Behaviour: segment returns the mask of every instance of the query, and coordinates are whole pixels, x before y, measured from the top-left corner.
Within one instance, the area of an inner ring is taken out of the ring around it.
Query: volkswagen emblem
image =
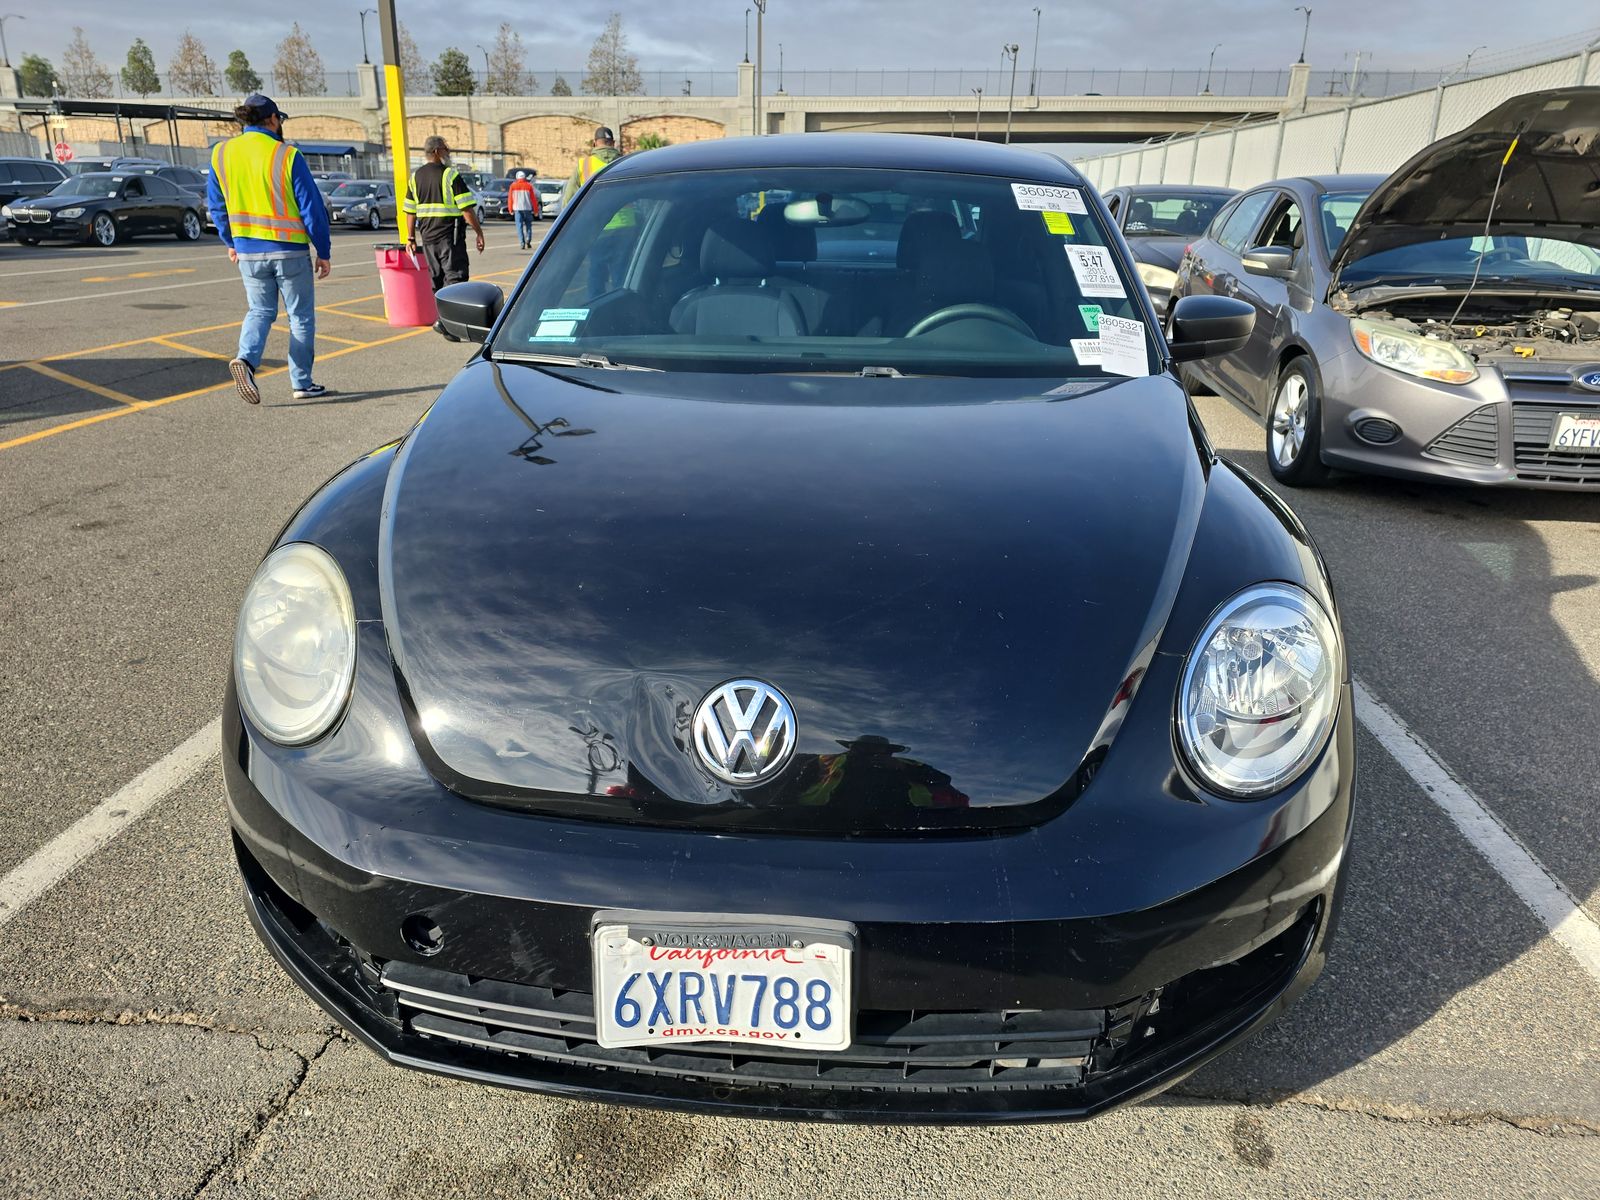
[[[1579,386],[1588,390],[1600,392],[1600,371],[1590,371],[1576,377]]]
[[[693,745],[702,764],[719,780],[738,787],[749,787],[768,781],[780,773],[792,757],[796,739],[795,717],[790,703],[775,687],[755,679],[734,679],[711,690],[698,704],[692,723]]]

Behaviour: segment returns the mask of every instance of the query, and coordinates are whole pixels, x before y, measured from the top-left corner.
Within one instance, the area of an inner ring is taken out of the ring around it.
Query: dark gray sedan
[[[1596,168],[1592,129],[1600,126],[1600,88],[1575,88],[1517,96],[1460,132],[1433,144],[1387,178],[1349,175],[1277,180],[1250,191],[1227,206],[1181,261],[1173,296],[1214,293],[1245,299],[1258,310],[1254,334],[1239,351],[1184,368],[1192,379],[1249,405],[1265,417],[1269,465],[1276,478],[1293,486],[1321,483],[1333,468],[1463,483],[1600,491],[1600,220],[1590,197]]]
[[[1188,245],[1204,232],[1219,209],[1238,192],[1230,188],[1166,185],[1142,185],[1113,188],[1103,196],[1137,264],[1137,272],[1158,312],[1165,313],[1180,260]]]
[[[327,197],[331,224],[362,226],[372,230],[397,221],[398,207],[392,182],[384,180],[353,180],[344,182]]]

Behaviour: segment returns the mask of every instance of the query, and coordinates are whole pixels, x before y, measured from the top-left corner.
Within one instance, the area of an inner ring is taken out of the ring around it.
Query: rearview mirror
[[[435,298],[441,325],[448,331],[463,340],[480,343],[485,341],[504,304],[504,293],[500,287],[482,281],[468,281],[445,286],[437,292]]]
[[[1256,314],[1253,305],[1233,298],[1211,295],[1191,295],[1179,298],[1173,308],[1168,341],[1171,358],[1176,361],[1190,361],[1229,353],[1246,346],[1252,332]]]
[[[1285,279],[1290,278],[1293,274],[1294,251],[1288,248],[1276,246],[1258,246],[1247,251],[1242,257],[1242,264],[1246,272],[1254,275]]]

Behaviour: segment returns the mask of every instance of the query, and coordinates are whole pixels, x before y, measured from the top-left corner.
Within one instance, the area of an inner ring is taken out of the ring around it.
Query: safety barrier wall
[[[1131,184],[1188,183],[1244,188],[1284,176],[1339,172],[1389,173],[1429,143],[1463,128],[1504,101],[1523,93],[1580,84],[1600,85],[1600,49],[1591,53],[1572,55],[1398,96],[1355,103],[1331,111],[1238,125],[1079,160],[1077,167],[1100,190]]]

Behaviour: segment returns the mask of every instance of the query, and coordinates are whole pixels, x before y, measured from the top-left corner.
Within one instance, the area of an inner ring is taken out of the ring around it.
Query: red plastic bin
[[[426,261],[420,253],[413,256],[403,244],[375,244],[375,255],[384,298],[387,321],[391,326],[402,327],[433,326],[439,318],[431,284],[431,276]]]

